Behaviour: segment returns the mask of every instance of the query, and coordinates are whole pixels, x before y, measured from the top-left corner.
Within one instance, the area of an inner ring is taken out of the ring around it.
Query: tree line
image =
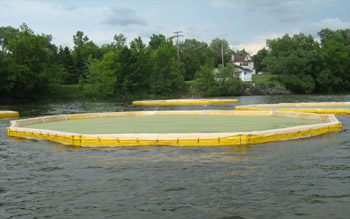
[[[278,76],[278,80],[288,89],[295,93],[302,94],[322,94],[349,93],[350,89],[350,29],[338,30],[334,31],[329,29],[322,29],[318,34],[320,38],[320,42],[316,40],[310,35],[306,35],[302,33],[291,36],[287,34],[280,38],[267,40],[268,49],[261,49],[253,58],[258,69],[269,72]]]
[[[36,34],[26,24],[22,24],[20,28],[6,27],[0,27],[0,100],[40,100],[46,98],[52,99],[57,97],[59,93],[64,93],[68,96],[74,93],[76,98],[106,98],[131,99],[185,96],[191,91],[194,95],[205,96],[240,95],[246,85],[239,78],[233,66],[232,59],[233,54],[246,51],[233,51],[225,39],[216,38],[209,44],[192,39],[186,39],[177,46],[173,42],[173,37],[167,38],[161,34],[151,36],[147,46],[140,37],[134,39],[127,45],[127,38],[122,34],[115,34],[111,43],[98,46],[81,31],[77,31],[73,38],[74,48],[57,46],[52,43],[52,36],[45,34]],[[259,69],[278,75],[280,82],[295,93],[330,93],[347,92],[350,83],[349,64],[350,51],[349,46],[350,36],[349,29],[334,31],[326,29],[320,31],[321,43],[317,42],[313,37],[302,34],[298,34],[291,37],[287,35],[277,39],[267,40],[268,48],[260,50],[253,58]],[[177,55],[178,47],[180,51],[180,60]]]
[[[177,46],[173,42],[173,37],[167,38],[161,34],[151,36],[147,46],[140,37],[135,38],[127,45],[127,38],[122,34],[115,34],[113,42],[99,46],[92,41],[81,31],[77,31],[73,38],[74,48],[58,46],[51,43],[52,36],[45,34],[36,34],[26,24],[22,24],[19,29],[8,26],[0,28],[0,44],[1,48],[0,57],[0,99],[33,100],[39,100],[48,96],[54,99],[56,91],[63,87],[60,92],[79,92],[79,98],[108,98],[129,99],[159,97],[166,97],[186,94],[190,85],[185,81],[194,81],[197,74],[203,67],[212,70],[222,62],[222,48],[226,64],[234,53],[230,48],[226,40],[216,38],[209,44],[192,39],[187,39],[179,45],[181,56],[179,61],[177,55]],[[76,88],[72,91],[68,91],[72,86]]]

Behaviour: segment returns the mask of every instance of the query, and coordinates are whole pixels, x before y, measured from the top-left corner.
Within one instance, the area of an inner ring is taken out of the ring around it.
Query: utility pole
[[[184,36],[179,34],[183,32],[181,31],[172,32],[176,35],[173,36],[177,38],[177,48],[178,64],[178,77],[180,74],[180,61],[179,46],[179,37],[182,36]]]

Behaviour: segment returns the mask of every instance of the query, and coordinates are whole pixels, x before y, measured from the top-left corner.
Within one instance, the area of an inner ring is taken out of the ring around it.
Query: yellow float
[[[236,99],[172,99],[168,100],[151,100],[137,101],[133,101],[133,104],[136,105],[197,105],[216,104],[221,104],[236,103],[240,102]]]
[[[261,143],[308,137],[342,130],[342,125],[334,115],[291,112],[265,111],[204,110],[196,110],[192,111],[149,111],[121,112],[77,114],[50,116],[10,121],[10,126],[7,131],[8,136],[32,139],[43,139],[70,145],[85,147],[143,146],[149,145],[170,146],[208,146],[257,144]]]
[[[290,103],[268,104],[245,105],[235,107],[235,110],[240,110],[267,111],[274,111],[272,110],[283,111],[301,112],[312,113],[325,114],[346,115],[350,115],[350,102],[306,102],[304,103]]]
[[[0,119],[3,118],[14,118],[19,117],[19,113],[15,111],[0,111]]]

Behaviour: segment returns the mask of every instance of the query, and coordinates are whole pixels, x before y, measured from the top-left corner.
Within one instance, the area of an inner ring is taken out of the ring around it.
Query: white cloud
[[[126,26],[134,24],[141,25],[147,25],[146,21],[145,21],[139,17],[133,9],[127,7],[115,5],[107,7],[109,8],[105,10],[105,19],[101,22],[104,24],[108,24],[114,26]]]
[[[68,2],[69,3],[64,4],[62,7],[63,9],[69,11],[73,11],[79,8],[77,5],[72,4]]]
[[[243,43],[236,45],[231,46],[234,51],[245,49],[249,54],[253,55],[257,53],[260,50],[266,46],[266,43],[264,42],[253,42],[249,43],[249,42],[247,43]]]
[[[55,10],[62,10],[70,12],[77,10],[80,7],[76,4],[73,4],[72,1],[66,0],[61,0],[57,5],[57,2],[53,0],[51,1],[44,2],[46,3],[44,4],[51,5],[52,9]],[[32,4],[36,1],[34,0],[26,0]]]
[[[284,35],[284,33],[270,33],[266,34],[257,36],[251,36],[247,38],[249,39],[240,42],[236,42],[236,43],[230,45],[232,50],[240,50],[244,49],[252,55],[256,54],[257,52],[265,47],[266,47],[266,40],[269,39],[275,39]]]
[[[304,6],[308,4],[321,4],[327,2],[332,2],[336,0],[251,0],[247,1],[237,0],[210,0],[211,5],[216,8],[230,8],[236,12],[243,11],[251,15],[258,13],[262,14],[265,16],[269,16],[278,21],[282,23],[294,23],[297,21],[301,21],[306,19],[307,11]]]
[[[9,0],[0,0],[0,26],[11,26],[17,28],[24,22],[36,33],[52,34],[54,44],[59,45],[72,45],[72,36],[79,30],[81,31],[97,44],[113,41],[114,34],[123,33],[130,42],[134,37],[141,36],[146,43],[152,34],[162,34],[167,37],[172,36],[174,31],[179,30],[185,31],[182,40],[193,38],[199,41],[204,41],[210,44],[211,40],[217,37],[226,39],[234,49],[246,49],[253,54],[264,47],[267,39],[271,39],[282,36],[287,33],[291,35],[302,32],[316,36],[322,28],[343,29],[350,27],[350,18],[346,10],[350,3],[344,0],[252,0],[248,1],[236,0],[181,0],[177,1],[167,0],[160,1],[156,0],[120,0],[116,1],[106,0],[93,1],[89,0]],[[310,13],[306,13],[308,9]]]
[[[328,28],[333,30],[344,29],[350,28],[350,22],[346,22],[342,21],[338,18],[330,18],[328,17],[323,19],[318,22],[308,23],[305,24],[302,30],[302,32],[309,34],[315,35],[320,31],[323,29]]]

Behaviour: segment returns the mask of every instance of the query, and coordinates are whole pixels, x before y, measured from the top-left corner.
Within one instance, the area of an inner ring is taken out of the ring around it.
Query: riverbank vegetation
[[[161,34],[151,36],[147,46],[140,37],[134,39],[127,45],[127,38],[122,34],[116,34],[111,43],[98,46],[81,31],[77,31],[73,38],[73,48],[59,46],[52,44],[52,35],[42,34],[36,34],[24,23],[19,29],[12,27],[0,27],[0,102],[52,99],[81,99],[90,98],[105,99],[112,98],[121,100],[155,98],[164,98],[194,96],[223,96],[242,95],[250,85],[241,81],[238,76],[238,71],[234,67],[232,61],[232,55],[239,52],[231,50],[228,43],[225,39],[215,39],[209,44],[192,39],[186,39],[177,46],[173,41],[173,37],[167,38]],[[292,36],[286,35],[281,38],[268,40],[268,49],[261,49],[253,58],[259,70],[271,72],[271,78],[266,84],[266,80],[256,82],[268,87],[277,85],[283,86],[296,93],[337,93],[348,92],[350,81],[350,29],[333,31],[325,29],[320,31],[321,43],[317,42],[313,37],[300,34]]]
[[[326,94],[343,93],[349,93],[350,89],[350,29],[333,31],[329,29],[323,29],[318,34],[320,38],[320,43],[314,39],[311,35],[306,35],[302,33],[291,36],[287,34],[280,38],[266,40],[269,50],[263,49],[258,52],[255,57],[255,61],[261,70],[270,72],[271,74],[276,75],[278,80],[288,89],[295,93],[303,94],[320,93]]]

